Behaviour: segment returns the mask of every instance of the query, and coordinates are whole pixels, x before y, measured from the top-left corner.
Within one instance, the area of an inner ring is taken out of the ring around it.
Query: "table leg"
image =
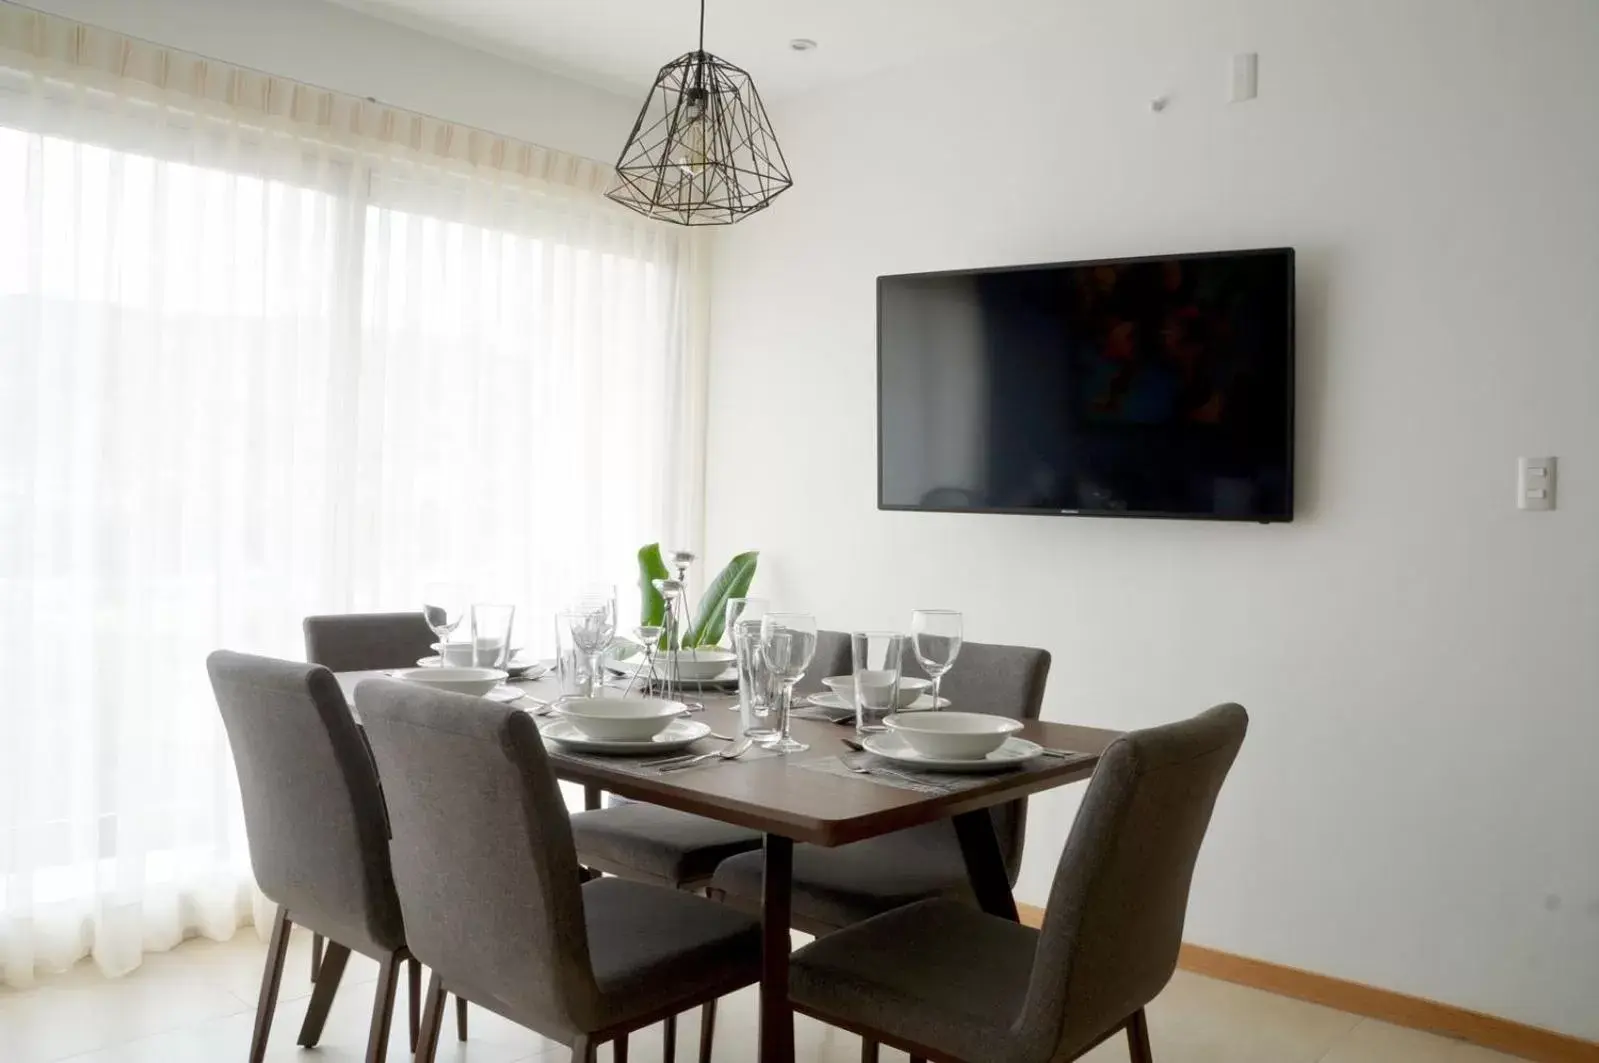
[[[984,809],[955,815],[953,821],[966,867],[970,885],[981,909],[987,913],[1018,922],[1018,913],[990,812]]]
[[[795,1058],[793,1016],[789,1001],[789,983],[791,892],[793,841],[788,838],[767,833],[764,839],[764,859],[762,913],[762,962],[759,1060],[763,1063],[792,1063]]]
[[[587,811],[599,810],[602,806],[603,790],[598,786],[587,783],[584,787],[584,806]]]

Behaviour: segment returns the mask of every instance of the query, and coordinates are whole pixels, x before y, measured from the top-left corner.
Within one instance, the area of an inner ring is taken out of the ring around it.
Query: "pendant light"
[[[793,182],[757,90],[747,72],[704,50],[705,0],[700,1],[700,46],[661,67],[616,166],[616,182],[607,197],[647,216],[684,225],[731,224],[761,209]]]

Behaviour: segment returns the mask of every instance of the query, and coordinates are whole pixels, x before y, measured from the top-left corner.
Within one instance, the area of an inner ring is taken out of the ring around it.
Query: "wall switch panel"
[[[1552,510],[1556,508],[1557,459],[1553,457],[1523,457],[1518,460],[1517,491],[1517,506],[1523,510]]]
[[[1255,99],[1258,94],[1258,53],[1241,53],[1233,56],[1231,73],[1232,77],[1231,102],[1237,103]]]

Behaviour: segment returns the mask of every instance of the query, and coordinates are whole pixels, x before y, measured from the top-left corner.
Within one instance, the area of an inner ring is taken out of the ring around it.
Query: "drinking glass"
[[[856,722],[856,730],[860,735],[886,731],[884,719],[895,710],[903,666],[904,636],[898,633],[880,632],[855,632],[851,634]]]
[[[555,621],[556,651],[556,676],[561,699],[592,696],[594,688],[594,678],[588,670],[586,656],[577,646],[572,629],[573,614],[565,611],[556,614]]]
[[[613,601],[590,601],[583,603],[579,609],[568,614],[573,640],[579,651],[586,655],[591,685],[600,681],[600,664],[602,655],[611,646],[615,636],[615,606]]]
[[[438,661],[440,667],[447,666],[446,649],[450,635],[458,628],[467,615],[469,594],[461,584],[450,582],[430,582],[423,587],[422,613],[428,625],[438,639]]]
[[[761,654],[774,679],[780,684],[780,699],[778,707],[778,733],[762,745],[781,754],[804,751],[808,746],[789,737],[790,721],[794,685],[802,678],[814,655],[817,639],[817,629],[814,615],[801,613],[768,613],[761,621]]]
[[[725,630],[729,638],[729,644],[733,645],[733,636],[737,624],[742,620],[759,620],[766,614],[768,605],[766,599],[754,597],[736,597],[727,599],[725,607]]]
[[[624,697],[631,692],[634,685],[643,679],[641,693],[644,697],[649,695],[652,685],[656,680],[654,657],[661,637],[665,629],[660,625],[640,625],[634,629],[642,650],[642,659],[624,691]]]
[[[515,612],[515,606],[484,603],[474,603],[471,608],[471,620],[470,627],[473,664],[478,667],[504,668],[510,657],[511,633]]]
[[[932,694],[935,710],[938,706],[941,677],[954,665],[962,644],[962,616],[958,611],[917,609],[913,613],[911,630],[914,653],[920,665],[932,681]]]
[[[734,652],[736,656],[739,681],[739,708],[744,736],[764,740],[775,735],[777,731],[767,723],[772,705],[771,691],[772,677],[761,652],[761,620],[745,616],[732,626]]]

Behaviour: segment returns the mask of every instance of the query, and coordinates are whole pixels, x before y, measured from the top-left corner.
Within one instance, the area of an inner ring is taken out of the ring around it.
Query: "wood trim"
[[[1196,945],[1183,944],[1178,967],[1197,974],[1331,1007],[1353,1014],[1461,1040],[1539,1063],[1599,1063],[1599,1043],[1450,1005],[1350,981]],[[1044,910],[1035,906],[1018,905],[1022,923],[1036,927],[1042,924]]]

